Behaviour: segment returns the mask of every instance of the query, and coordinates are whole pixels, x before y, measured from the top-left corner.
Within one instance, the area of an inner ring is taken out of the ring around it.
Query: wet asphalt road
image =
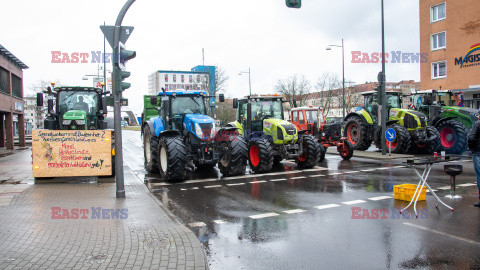
[[[417,206],[420,214],[418,220],[408,212],[401,216],[394,210],[402,208],[409,203],[393,199],[393,185],[419,182],[412,169],[402,166],[401,161],[380,161],[355,158],[344,162],[338,155],[327,155],[326,159],[313,169],[299,171],[293,162],[286,161],[272,173],[225,178],[219,178],[220,174],[216,169],[189,174],[189,179],[181,183],[166,183],[158,179],[158,175],[147,174],[143,167],[143,150],[139,132],[124,130],[124,163],[140,177],[144,176],[149,188],[181,222],[194,231],[204,246],[210,269],[480,269],[480,209],[471,206],[478,198],[472,161],[454,162],[464,165],[464,171],[457,179],[457,193],[463,196],[462,200],[452,201],[443,197],[448,194],[449,178],[443,171],[443,164],[435,165],[427,181],[443,201],[455,208],[454,212],[442,206],[435,208],[436,201],[432,195],[427,194],[427,201],[419,202]]]

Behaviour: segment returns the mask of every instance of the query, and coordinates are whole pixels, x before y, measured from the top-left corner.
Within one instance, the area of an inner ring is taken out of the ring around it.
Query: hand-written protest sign
[[[33,130],[32,141],[33,175],[35,177],[85,176],[112,175],[112,149],[111,130]]]

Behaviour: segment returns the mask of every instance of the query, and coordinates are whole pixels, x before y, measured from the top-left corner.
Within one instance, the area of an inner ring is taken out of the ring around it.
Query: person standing
[[[479,202],[475,203],[474,204],[475,207],[480,207],[480,111],[477,112],[478,118],[478,120],[473,124],[471,129],[468,135],[468,146],[471,151],[472,151],[473,159],[475,174],[476,174],[477,186],[479,190]]]

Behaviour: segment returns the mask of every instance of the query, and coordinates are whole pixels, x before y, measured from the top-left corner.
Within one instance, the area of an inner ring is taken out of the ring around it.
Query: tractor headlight
[[[195,133],[197,137],[202,138],[203,138],[203,133],[201,128],[199,124],[197,123],[195,123]]]
[[[210,137],[214,137],[216,134],[216,125],[214,121],[212,124],[212,129],[210,133]]]
[[[71,124],[71,120],[63,120],[62,123],[64,125],[70,125]]]
[[[85,125],[85,120],[76,120],[77,125]]]

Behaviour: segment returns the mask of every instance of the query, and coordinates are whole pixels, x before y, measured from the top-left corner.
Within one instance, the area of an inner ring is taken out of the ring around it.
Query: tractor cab
[[[53,92],[49,86],[47,93],[48,105],[48,113],[45,122],[45,129],[75,130],[91,130],[106,129],[106,124],[104,117],[107,112],[105,99],[102,96],[109,92],[102,92],[103,89],[91,87],[54,87]],[[43,93],[38,93],[37,98],[37,104],[43,104]]]
[[[251,105],[251,126],[253,132],[262,132],[264,127],[264,123],[266,119],[284,119],[283,105],[283,101],[281,97],[259,97],[257,98],[253,97],[250,99]],[[243,126],[247,126],[247,109],[248,99],[242,99],[238,101],[239,103],[239,108],[237,111],[237,119]]]
[[[325,117],[323,111],[318,107],[309,106],[307,107],[301,107],[293,108],[290,113],[290,122],[296,126],[298,130],[307,130],[307,133],[311,134],[315,134],[316,130],[322,130],[325,124]]]
[[[371,91],[362,93],[364,97],[364,109],[369,113],[375,123],[378,119],[378,108],[379,104],[378,95],[377,91]],[[390,109],[397,108],[401,108],[402,98],[400,92],[386,92],[385,99],[386,97],[386,106],[387,112],[390,112]]]

